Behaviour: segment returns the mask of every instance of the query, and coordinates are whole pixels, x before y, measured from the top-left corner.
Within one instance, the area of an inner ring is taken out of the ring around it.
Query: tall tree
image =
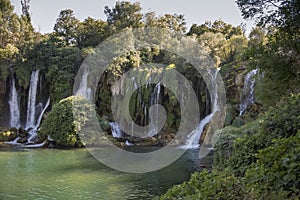
[[[71,45],[76,43],[77,29],[80,21],[74,16],[74,14],[73,10],[69,9],[66,9],[61,11],[54,27],[54,30],[58,36],[62,37],[62,38],[66,43],[67,44]]]
[[[120,2],[118,1],[113,8],[108,8],[110,7],[106,6],[104,12],[106,14],[108,23],[111,27],[113,31],[117,31],[123,29],[127,27],[136,28],[138,28],[142,26],[142,18],[141,9],[140,3],[136,2],[136,3],[125,2],[125,1]]]
[[[29,6],[30,0],[21,0],[22,10],[22,15],[26,17],[28,20],[29,21],[31,21],[31,17],[29,11],[30,6],[29,8]]]
[[[185,33],[186,31],[186,24],[185,19],[183,15],[179,15],[175,14],[174,15],[168,14],[158,17],[156,17],[154,12],[150,12],[146,14],[145,15],[145,25],[150,27],[153,26],[163,28],[167,28],[173,31],[181,33]]]
[[[79,48],[91,47],[95,47],[107,37],[107,22],[101,21],[103,20],[97,20],[89,17],[79,24],[78,28],[77,41]]]

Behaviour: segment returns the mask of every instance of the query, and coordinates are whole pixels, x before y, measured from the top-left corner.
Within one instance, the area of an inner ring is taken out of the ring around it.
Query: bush
[[[269,191],[275,191],[279,192],[286,197],[291,198],[300,197],[300,164],[300,129],[297,134],[288,138],[283,138],[277,139],[272,142],[273,144],[269,147],[259,151],[257,155],[258,161],[252,164],[250,168],[246,172],[246,180],[249,185],[253,190],[253,196],[257,197],[266,197],[269,195]]]
[[[297,132],[300,128],[300,93],[299,93],[295,95],[291,95],[290,97],[284,97],[274,108],[270,108],[268,112],[262,117],[261,122],[261,131],[265,134],[272,134],[273,138],[284,137],[288,137],[296,134]]]
[[[246,192],[244,184],[241,180],[234,176],[226,174],[225,172],[219,173],[221,172],[214,171],[210,173],[205,170],[199,173],[194,173],[189,181],[179,185],[174,186],[167,191],[168,192],[159,198],[162,200],[185,199],[193,200],[208,199],[232,199],[230,200],[239,199],[246,199]]]
[[[233,127],[227,127],[222,130],[222,134],[215,148],[215,166],[222,169],[229,167],[235,175],[243,175],[249,166],[257,160],[257,153],[261,150],[270,146],[273,140],[283,137],[287,137],[295,135],[300,128],[300,94],[296,94],[282,99],[274,108],[270,108],[267,112],[258,119],[259,123],[259,127],[257,122],[250,122],[238,129]]]
[[[253,155],[254,157],[256,152],[249,152],[249,149],[256,149],[251,147],[258,141],[255,135],[258,131],[259,125],[258,121],[253,121],[249,122],[243,126],[238,128],[230,126],[223,129],[220,132],[221,135],[215,146],[214,153],[214,162],[215,168],[223,169],[229,166],[233,169],[241,168],[241,162],[239,161],[245,162],[245,166],[253,161],[251,158]],[[247,161],[245,157],[247,151],[249,160]]]
[[[58,103],[54,105],[52,110],[49,113],[44,121],[41,125],[41,128],[39,132],[39,137],[45,138],[49,135],[56,143],[59,147],[74,147],[83,146],[83,143],[81,141],[77,132],[81,130],[83,126],[87,126],[91,118],[91,114],[94,110],[94,107],[90,104],[89,104],[87,100],[81,96],[72,96],[62,100]],[[91,141],[94,135],[90,135]],[[77,112],[72,112],[75,108]],[[75,119],[74,116],[76,113],[77,117]]]

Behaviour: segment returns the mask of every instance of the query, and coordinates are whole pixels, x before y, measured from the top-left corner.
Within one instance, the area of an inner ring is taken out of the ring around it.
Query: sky
[[[193,24],[201,24],[207,21],[214,21],[220,19],[236,26],[242,23],[246,23],[247,33],[250,32],[253,25],[252,21],[246,21],[242,19],[241,14],[234,0],[134,0],[128,0],[126,1],[134,2],[139,1],[143,9],[142,12],[146,13],[153,10],[157,15],[170,14],[184,14],[188,28]],[[52,32],[55,23],[61,10],[66,9],[72,9],[75,15],[79,20],[83,21],[85,18],[90,17],[97,19],[107,20],[104,11],[104,6],[114,7],[116,0],[30,0],[30,11],[34,28],[38,31],[45,33]],[[21,14],[21,0],[11,0],[12,5],[15,5],[15,13]]]

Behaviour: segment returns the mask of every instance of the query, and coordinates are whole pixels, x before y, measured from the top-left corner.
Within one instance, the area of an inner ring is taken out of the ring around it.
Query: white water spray
[[[37,137],[37,132],[41,122],[43,116],[48,107],[49,107],[50,103],[50,98],[49,98],[46,103],[42,111],[39,116],[37,121],[34,126],[29,132],[30,136],[28,140],[29,144],[30,143],[34,142]]]
[[[110,123],[110,124],[112,132],[112,136],[115,138],[119,138],[123,136],[121,135],[123,135],[121,130],[118,124],[119,123],[113,122]]]
[[[217,89],[218,91],[216,80],[217,80],[217,76],[219,72],[219,69],[209,69],[208,72],[208,74],[210,77],[212,88],[211,94],[212,100],[212,110],[211,114],[207,115],[204,119],[202,119],[199,125],[196,130],[192,131],[187,137],[187,139],[185,143],[186,144],[181,147],[184,148],[190,149],[193,148],[198,148],[200,139],[206,125],[210,123],[214,115],[218,110],[219,112],[218,97],[219,99],[218,94]]]
[[[37,87],[39,76],[39,70],[35,71],[33,71],[31,75],[29,92],[28,95],[27,113],[26,127],[27,129],[29,128],[33,128],[35,125],[35,119],[36,105]]]
[[[85,70],[81,78],[81,79],[80,83],[79,88],[76,93],[76,95],[81,95],[87,99],[88,100],[92,100],[92,93],[91,88],[88,88],[88,79],[89,73],[88,69],[85,69]]]
[[[13,77],[12,82],[10,96],[9,102],[10,110],[10,127],[20,128],[20,112],[18,100],[18,94],[15,85],[15,80]]]
[[[257,74],[258,70],[259,69],[254,69],[247,74],[245,78],[243,90],[243,94],[241,100],[241,104],[239,105],[240,111],[239,116],[243,115],[246,110],[248,107],[248,106],[253,104],[255,100],[254,95],[255,80],[254,76]]]

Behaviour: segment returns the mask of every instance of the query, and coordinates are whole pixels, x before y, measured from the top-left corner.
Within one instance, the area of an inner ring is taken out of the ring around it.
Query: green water
[[[132,174],[120,172],[109,168],[99,162],[84,149],[68,150],[44,149],[11,149],[0,148],[0,199],[72,199],[150,199],[165,192],[170,187],[173,185],[189,179],[191,173],[196,170],[199,163],[195,150],[189,151],[178,160],[171,165],[161,170],[154,172],[142,174]]]

